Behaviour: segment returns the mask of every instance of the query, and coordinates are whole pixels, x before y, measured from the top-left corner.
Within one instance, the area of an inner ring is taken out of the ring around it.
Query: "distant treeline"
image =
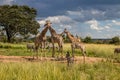
[[[91,43],[104,44],[108,44],[112,42],[112,39],[91,39]]]
[[[93,38],[92,40],[92,38],[88,36],[84,38],[83,41],[83,42],[87,43],[91,43],[102,44],[114,44],[119,45],[120,43],[120,37],[118,36],[116,36],[112,38],[100,39],[95,39]]]
[[[87,36],[84,38],[77,37],[80,38],[82,42],[87,43],[101,44],[114,44],[119,45],[120,44],[120,40],[119,36],[116,36],[112,38],[106,39],[108,38],[104,39],[99,39],[95,38],[97,39],[93,38],[89,37],[91,36]],[[12,39],[13,44],[14,43],[27,42],[34,42],[35,38],[36,37],[28,37],[24,38],[20,37],[15,37],[13,38]],[[0,42],[7,42],[7,39],[5,35],[0,35]],[[67,36],[63,36],[64,42],[65,43],[71,43],[68,37]],[[50,42],[51,42],[51,37],[49,36],[47,36],[47,41]]]

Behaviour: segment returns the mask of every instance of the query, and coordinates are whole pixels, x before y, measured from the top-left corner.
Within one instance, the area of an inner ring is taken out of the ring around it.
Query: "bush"
[[[111,43],[115,44],[117,44],[115,45],[120,44],[120,40],[118,36],[114,36],[116,37],[113,37]]]
[[[1,42],[7,42],[7,38],[5,36],[1,36],[0,39]]]
[[[90,36],[86,36],[88,37],[85,37],[84,42],[87,43],[91,43],[92,41],[91,37]]]

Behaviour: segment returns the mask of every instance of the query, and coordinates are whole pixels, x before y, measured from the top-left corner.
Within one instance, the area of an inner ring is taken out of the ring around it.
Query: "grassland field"
[[[102,57],[106,58],[112,56],[113,56],[114,52],[114,48],[119,47],[120,47],[120,45],[116,45],[102,44],[85,44],[86,48],[86,55],[89,56],[98,57]],[[27,43],[16,44],[4,43],[0,43],[0,55],[4,55],[11,56],[11,55],[14,56],[30,56],[34,53],[33,52],[27,51],[26,44]],[[68,44],[64,44],[63,49],[63,55],[65,55],[68,50],[71,54],[71,48],[69,42]],[[81,56],[82,55],[80,50],[78,49],[75,50],[75,55],[77,56]],[[52,52],[52,50],[48,51],[50,50],[45,50],[46,56],[51,56]],[[58,55],[58,51],[56,51],[56,55]],[[39,49],[39,51],[39,56],[41,53]]]
[[[86,44],[86,52],[87,52],[86,56],[91,57],[98,57],[108,59],[108,60],[91,64],[88,63],[84,64],[74,64],[74,63],[68,67],[67,65],[63,63],[59,63],[47,61],[43,62],[10,62],[8,63],[4,62],[0,62],[0,80],[120,80],[120,75],[119,77],[120,71],[120,66],[119,62],[120,60],[120,55],[115,56],[114,53],[114,48],[119,47],[120,47],[119,45],[98,44],[97,44]],[[32,56],[33,52],[27,51],[26,47],[26,43],[16,44],[4,43],[0,43],[0,55],[11,56]],[[64,44],[63,52],[65,56],[65,53],[68,51],[72,52],[71,51],[70,44]],[[79,49],[75,50],[75,56],[82,56],[82,55]],[[46,50],[45,53],[47,54],[45,55],[50,57],[52,53],[52,51],[50,51]],[[114,59],[116,63],[109,61],[112,59]],[[56,55],[58,55],[58,53],[56,50]],[[40,57],[40,52],[39,55]]]

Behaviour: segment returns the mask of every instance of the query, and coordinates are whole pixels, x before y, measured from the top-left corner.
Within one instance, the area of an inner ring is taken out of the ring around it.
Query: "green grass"
[[[55,61],[49,62],[45,61],[43,62],[18,62],[14,63],[10,62],[8,63],[4,63],[0,62],[0,80],[119,80],[120,78],[119,73],[120,75],[120,67],[119,63],[116,64],[109,61],[104,62],[100,62],[91,64],[72,64],[69,68],[66,63],[62,63],[54,62]],[[87,56],[101,57],[113,59],[114,58],[116,62],[120,62],[120,55],[114,56],[113,53],[115,47],[120,47],[120,46],[111,45],[101,44],[86,44],[86,48]],[[26,47],[26,43],[22,44],[14,44],[4,43],[0,43],[0,55],[4,55],[11,56],[9,55],[16,56],[32,56],[33,52],[27,51]],[[70,51],[71,53],[71,49],[70,44],[64,44],[64,56],[66,52],[66,51]],[[75,50],[76,55],[80,56],[82,55],[80,51],[78,50],[79,49]],[[45,50],[47,51],[45,52],[47,56],[51,56],[52,53],[53,52]],[[41,52],[39,50],[39,56]],[[85,67],[85,72],[84,69],[84,65]],[[57,54],[55,55],[58,55],[58,51]],[[43,51],[42,54],[44,54]]]
[[[33,54],[33,52],[27,51],[26,46],[25,44],[16,44],[4,43],[0,43],[0,55],[14,56],[29,56]]]
[[[103,44],[87,44],[86,47],[87,51],[86,49],[88,55],[90,56],[103,57],[108,57],[114,54],[114,48],[116,47],[120,47],[120,46],[111,45]]]
[[[120,75],[120,67],[117,65],[107,62],[108,63],[104,62],[92,64],[86,64],[85,67],[85,72],[84,69],[83,70],[84,66],[83,64],[73,64],[72,66],[68,67],[67,68],[66,64],[53,62],[44,62],[38,63],[40,62],[34,63],[27,62],[23,63],[0,63],[0,80],[119,80],[120,78],[119,73]]]
[[[105,44],[87,44],[85,45],[86,47],[87,56],[100,57],[109,58],[107,57],[113,56],[114,52],[113,54],[114,51],[114,48],[119,47],[120,47],[120,46],[111,45]],[[16,44],[4,43],[0,43],[0,55],[4,55],[11,56],[9,55],[18,56],[31,56],[31,55],[36,53],[34,52],[27,51],[26,47],[26,43],[20,44]],[[71,54],[71,49],[70,44],[64,44],[63,49],[63,54],[64,56],[66,52],[69,51]],[[52,50],[49,51],[47,50],[44,51],[46,52],[41,52],[41,50],[39,50],[39,55],[42,53],[43,55],[46,54],[46,56],[51,56],[52,52]],[[81,56],[82,56],[82,54],[80,50],[78,49],[76,49],[74,53],[76,54],[74,55]],[[59,55],[58,51],[56,51],[56,55]]]

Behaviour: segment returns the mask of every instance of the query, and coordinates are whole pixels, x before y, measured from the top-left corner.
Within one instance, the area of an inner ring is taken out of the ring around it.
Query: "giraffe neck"
[[[48,27],[45,27],[42,31],[40,35],[42,36],[46,36],[45,35],[48,29]]]
[[[74,39],[68,31],[67,33],[66,33],[71,42],[74,42]]]
[[[55,34],[57,34],[55,30],[51,27],[49,27],[50,32],[53,37]]]

